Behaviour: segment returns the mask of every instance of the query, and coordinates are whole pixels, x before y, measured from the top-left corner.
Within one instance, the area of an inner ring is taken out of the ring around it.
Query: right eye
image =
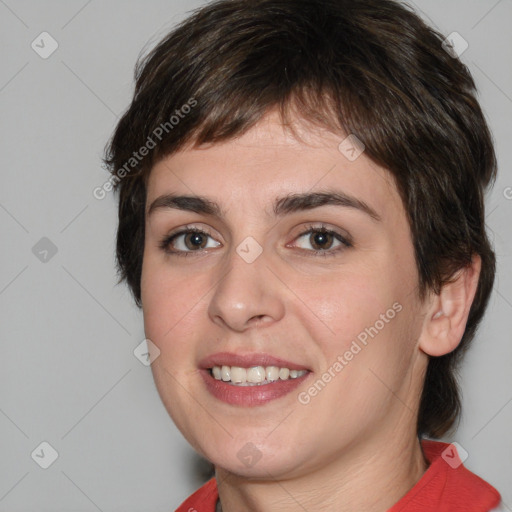
[[[187,228],[167,236],[161,241],[160,246],[161,249],[168,253],[179,256],[188,256],[189,253],[194,252],[200,252],[205,249],[215,248],[221,245],[219,242],[214,241],[210,234],[203,230],[196,228]]]

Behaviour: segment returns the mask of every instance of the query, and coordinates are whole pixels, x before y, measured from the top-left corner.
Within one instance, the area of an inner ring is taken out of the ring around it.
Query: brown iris
[[[201,233],[192,232],[184,235],[184,242],[187,248],[191,250],[202,249],[207,245],[207,236]]]
[[[329,249],[331,247],[334,240],[332,239],[334,238],[332,234],[325,231],[319,231],[311,233],[310,238],[310,242],[312,246],[315,250]]]

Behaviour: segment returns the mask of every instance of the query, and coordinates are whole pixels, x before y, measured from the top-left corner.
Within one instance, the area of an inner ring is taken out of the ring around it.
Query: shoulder
[[[218,492],[215,478],[212,478],[194,493],[190,496],[177,508],[175,512],[215,512],[215,509],[218,498]]]
[[[500,511],[496,507],[501,503],[501,497],[497,490],[484,480],[464,466],[455,444],[449,444],[437,441],[422,440],[421,444],[425,457],[429,463],[429,467],[422,477],[416,484],[389,512],[397,512],[431,510],[434,505],[437,512],[453,512],[470,510],[478,512]]]

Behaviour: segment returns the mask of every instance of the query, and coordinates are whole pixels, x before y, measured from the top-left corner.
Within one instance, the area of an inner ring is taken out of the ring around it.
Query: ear
[[[440,356],[452,352],[459,344],[464,333],[470,309],[477,289],[481,266],[481,258],[477,255],[473,255],[471,264],[457,272],[451,280],[443,286],[439,294],[431,297],[430,303],[426,304],[426,315],[419,341],[419,346],[422,351],[431,356]]]

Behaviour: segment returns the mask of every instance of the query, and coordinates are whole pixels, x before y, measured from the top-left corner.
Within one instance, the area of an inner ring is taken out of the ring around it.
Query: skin
[[[404,208],[391,175],[362,155],[350,162],[337,148],[344,136],[296,122],[300,140],[285,129],[275,111],[270,113],[244,135],[220,144],[186,148],[161,160],[152,170],[148,181],[147,206],[161,194],[202,195],[220,204],[224,215],[220,217],[167,208],[146,215],[146,233],[142,277],[142,300],[146,335],[161,351],[151,367],[159,394],[174,422],[193,447],[215,465],[223,512],[307,509],[311,511],[383,511],[392,506],[420,479],[427,467],[416,433],[418,408],[428,357],[453,351],[462,336],[478,278],[479,258],[438,295],[429,295],[423,303],[418,299],[418,278],[410,230]],[[217,400],[208,392],[199,373],[199,361],[211,354],[224,351],[239,354],[265,352],[310,368],[309,378],[294,392],[258,407],[232,406]],[[274,217],[271,209],[275,197],[336,188],[365,202],[381,216],[379,222],[358,209],[331,205]],[[372,326],[397,302],[402,308],[306,406],[296,398],[326,372],[368,326]],[[174,242],[173,249],[190,250],[187,257],[166,253],[160,246],[162,239],[186,225],[208,231],[207,247],[196,253],[184,244],[184,236]],[[314,235],[300,236],[310,228],[322,225],[352,239],[352,247],[325,244],[327,256],[313,254]],[[248,235],[254,238],[264,251],[253,263],[246,263],[235,250]],[[249,442],[262,457],[248,468],[236,454]]]

